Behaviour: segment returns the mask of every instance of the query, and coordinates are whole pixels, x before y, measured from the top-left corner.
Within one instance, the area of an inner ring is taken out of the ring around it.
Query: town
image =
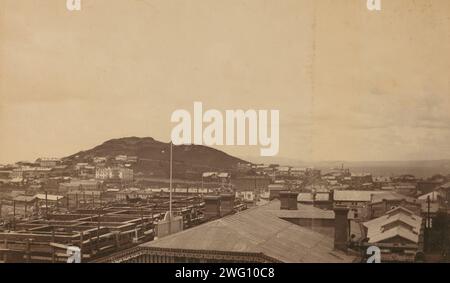
[[[373,246],[381,250],[381,262],[448,262],[449,235],[448,205],[450,186],[450,174],[437,174],[427,177],[418,177],[408,174],[393,176],[379,176],[368,173],[354,173],[343,164],[335,168],[293,167],[276,164],[261,164],[239,161],[225,168],[203,166],[201,170],[185,175],[179,170],[170,171],[169,177],[141,164],[149,161],[137,155],[115,154],[114,149],[108,153],[101,147],[65,158],[39,158],[34,161],[0,165],[0,262],[67,262],[67,248],[76,247],[81,250],[81,262],[366,262],[369,256],[366,251]],[[178,164],[177,156],[186,151],[186,147],[160,143],[170,151],[175,148],[172,158],[163,152],[160,160],[151,160],[165,168]],[[129,143],[140,143],[141,138],[108,141],[107,146]],[[92,155],[101,151],[106,155]]]

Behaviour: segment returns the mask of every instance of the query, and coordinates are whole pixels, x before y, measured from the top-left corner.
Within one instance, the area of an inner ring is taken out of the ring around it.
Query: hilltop
[[[88,162],[92,161],[94,157],[106,157],[113,160],[118,155],[136,156],[138,161],[134,166],[135,173],[161,177],[166,177],[169,171],[170,143],[165,143],[154,139],[150,137],[138,138],[140,137],[124,137],[126,138],[112,139],[107,141],[91,149],[79,152],[63,159],[69,163]],[[174,176],[181,178],[190,176],[199,177],[201,172],[215,170],[231,171],[240,162],[246,162],[244,160],[234,157],[223,152],[206,146],[196,145],[181,145],[179,146],[173,146],[173,160]]]

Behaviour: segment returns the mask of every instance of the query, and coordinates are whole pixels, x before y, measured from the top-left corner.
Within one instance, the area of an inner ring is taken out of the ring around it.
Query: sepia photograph
[[[0,263],[93,264],[136,263],[151,268],[152,264],[172,264],[166,276],[179,279],[248,278],[275,278],[281,276],[280,263],[361,263],[450,263],[450,0],[0,0]]]

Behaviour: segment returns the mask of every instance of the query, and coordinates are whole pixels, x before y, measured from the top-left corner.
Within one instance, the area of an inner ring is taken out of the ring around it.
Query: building
[[[127,156],[127,162],[130,163],[137,163],[138,161],[138,157],[136,156]]]
[[[387,192],[385,193],[372,195],[372,199],[368,207],[369,211],[369,218],[376,218],[381,216],[393,209],[400,206],[405,208],[413,212],[418,215],[422,214],[421,213],[421,204],[418,199],[401,194],[394,192]]]
[[[284,191],[286,190],[286,186],[283,184],[272,184],[268,186],[269,194],[269,200],[272,200],[276,198],[279,198],[280,192]]]
[[[231,174],[230,174],[226,172],[203,172],[202,175],[202,181],[205,182],[216,182],[227,183],[229,182],[231,178]]]
[[[90,163],[81,162],[83,163],[77,163],[75,166],[75,170],[81,170],[90,165],[88,164]]]
[[[291,167],[287,166],[280,166],[276,168],[276,176],[279,177],[286,177],[290,176],[290,173]]]
[[[443,202],[443,197],[442,197],[440,192],[438,191],[433,191],[429,193],[418,197],[418,201],[420,202],[421,206],[421,211],[423,214],[427,214],[434,217],[437,214],[441,207]]]
[[[107,158],[105,157],[94,157],[93,159],[93,163],[98,164],[106,163],[107,162]]]
[[[263,192],[268,190],[269,185],[271,182],[271,178],[267,176],[263,175],[261,176],[249,176],[236,178],[231,180],[232,185],[235,190],[238,191],[246,191]]]
[[[62,263],[67,262],[67,247],[76,246],[81,248],[81,262],[89,262],[101,257],[139,244],[154,239],[154,227],[153,220],[156,219],[152,208],[145,207],[138,210],[133,207],[124,207],[119,208],[109,207],[103,209],[101,218],[98,217],[99,209],[81,209],[73,213],[53,213],[49,211],[45,215],[45,219],[37,219],[17,220],[12,227],[13,229],[0,230],[0,261],[8,263]],[[48,195],[48,201],[52,201],[52,196]]]
[[[40,158],[36,160],[36,163],[38,163],[40,167],[48,167],[52,168],[57,166],[61,164],[61,159],[57,158]]]
[[[127,155],[117,155],[115,158],[116,161],[123,162],[127,162],[128,158]]]
[[[254,191],[238,191],[235,193],[235,197],[242,200],[243,202],[251,204],[255,204],[257,200],[257,196]]]
[[[277,215],[280,205],[280,201],[276,200],[265,205],[259,206],[185,230],[179,233],[170,235],[160,239],[142,244],[138,247],[105,258],[100,262],[170,263],[277,263],[281,262],[290,263],[342,263],[355,261],[357,257],[352,254],[336,249],[334,238],[284,220]]]
[[[384,193],[383,191],[373,191],[369,190],[365,191],[361,190],[334,190],[333,197],[334,207],[345,207],[350,209],[354,214],[354,218],[362,218],[364,219],[368,217],[368,213],[367,208],[368,204],[372,201],[372,195]]]
[[[442,180],[424,180],[426,181],[421,181],[417,182],[417,193],[420,195],[429,193],[435,190],[441,185],[444,183]]]
[[[13,214],[16,215],[22,215],[26,217],[27,216],[34,213],[38,203],[38,200],[36,196],[20,195],[13,198],[13,210],[14,210]]]
[[[97,191],[102,190],[103,187],[101,182],[97,180],[72,180],[69,182],[60,183],[59,187],[59,191],[62,193],[68,193],[72,191]]]
[[[414,184],[398,184],[394,186],[394,188],[395,192],[408,196],[416,196],[417,194],[417,186]]]
[[[64,199],[64,196],[59,195],[41,194],[37,194],[33,197],[36,198],[38,202],[45,204],[45,202],[48,202],[50,204],[55,204]]]
[[[298,194],[297,201],[301,204],[305,204],[326,209],[331,209],[333,206],[333,191],[327,192],[318,192],[312,191],[314,192],[303,192]]]
[[[107,167],[105,168],[99,167],[96,170],[95,174],[95,178],[99,180],[120,180],[124,182],[128,182],[133,181],[134,177],[134,174],[132,169],[119,167],[113,167],[115,168]]]
[[[244,174],[248,172],[252,169],[252,164],[248,163],[243,163],[239,162],[236,166],[236,171],[240,173],[244,173]]]
[[[52,168],[46,167],[34,167],[24,166],[22,167],[13,169],[13,170],[10,175],[12,179],[18,178],[27,179],[32,179],[47,178],[49,177],[52,170]]]
[[[423,240],[424,224],[422,218],[406,208],[399,206],[387,212],[382,216],[363,223],[365,235],[365,246],[376,246],[381,249],[381,262],[414,262],[423,260]]]
[[[372,174],[368,173],[351,173],[351,184],[354,186],[370,183],[374,182],[373,181]]]
[[[298,178],[302,178],[306,176],[307,170],[307,168],[294,167],[290,169],[290,172],[291,176]]]

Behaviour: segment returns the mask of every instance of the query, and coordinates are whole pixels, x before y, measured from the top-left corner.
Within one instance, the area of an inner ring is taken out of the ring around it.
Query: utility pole
[[[16,223],[15,225],[16,221],[16,202],[17,201],[13,200],[13,226],[15,231]]]
[[[48,195],[46,190],[45,192],[45,212],[46,218],[48,221]]]

